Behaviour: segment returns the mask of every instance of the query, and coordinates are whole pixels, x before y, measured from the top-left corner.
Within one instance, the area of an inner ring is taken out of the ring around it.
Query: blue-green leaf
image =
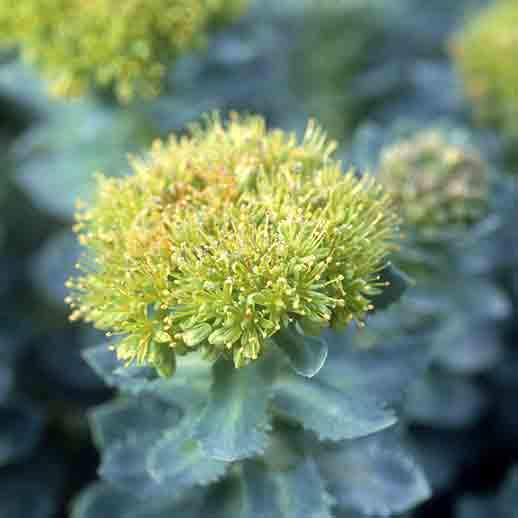
[[[97,407],[91,411],[89,416],[94,440],[99,448],[103,448],[113,443],[125,440],[130,437],[147,437],[153,435],[160,436],[163,431],[171,428],[177,424],[181,415],[178,408],[167,404],[148,395],[147,397],[120,399]]]
[[[192,423],[186,418],[177,428],[168,432],[158,442],[149,454],[147,465],[149,471],[155,480],[177,493],[197,485],[207,485],[220,479],[226,472],[228,464],[217,460],[208,458],[196,440],[192,438]]]
[[[430,488],[423,472],[410,455],[392,438],[383,433],[360,439],[351,443],[346,442],[339,445],[322,448],[317,457],[322,475],[328,483],[328,488],[335,499],[338,507],[344,510],[379,516],[388,516],[405,512],[427,499],[430,495]]]
[[[317,377],[335,388],[345,392],[352,392],[364,394],[392,405],[402,403],[412,381],[420,376],[428,364],[428,356],[424,347],[409,340],[398,340],[394,343],[385,343],[364,349],[358,348],[350,345],[346,334],[327,331],[326,338],[330,346],[330,353],[331,357]]]
[[[503,349],[498,327],[483,316],[469,315],[463,315],[458,311],[454,311],[442,325],[434,336],[432,352],[435,362],[452,372],[465,375],[475,374],[489,370],[501,361],[503,354]]]
[[[178,356],[176,373],[171,378],[165,379],[158,379],[145,383],[127,385],[124,389],[134,395],[150,395],[166,402],[167,404],[176,406],[187,412],[193,412],[193,410],[205,405],[208,399],[212,380],[211,369],[211,363],[205,359],[199,353],[191,353],[185,356]]]
[[[287,356],[292,367],[299,375],[310,378],[314,376],[320,371],[326,360],[328,352],[328,346],[324,338],[305,335],[300,327],[296,326],[291,326],[280,330],[274,335],[274,340],[279,347]]]
[[[264,451],[268,439],[267,434],[270,428],[270,417],[268,411],[268,406],[272,393],[273,380],[275,373],[275,365],[272,355],[270,355],[237,370],[231,361],[222,358],[214,365],[213,372],[214,380],[209,401],[194,429],[193,437],[199,441],[205,454],[212,458],[229,462],[253,456]]]
[[[275,469],[260,461],[248,461],[243,464],[242,479],[243,506],[240,518],[331,518],[331,511],[332,499],[326,490],[314,461],[310,458],[303,458],[296,465],[282,469]]]
[[[81,100],[71,104],[62,104],[52,111],[49,119],[33,127],[22,136],[15,149],[19,165],[16,179],[21,188],[27,192],[36,206],[64,220],[73,220],[77,198],[88,201],[94,191],[95,183],[93,174],[97,171],[101,171],[107,175],[120,175],[128,168],[126,155],[130,151],[136,151],[150,142],[152,134],[149,121],[145,120],[135,112],[124,110],[114,110],[104,105],[85,100]]]
[[[391,426],[396,422],[395,414],[377,400],[364,391],[353,386],[348,390],[341,390],[326,383],[324,378],[319,376],[312,379],[306,379],[289,372],[285,372],[277,378],[275,386],[274,407],[282,415],[300,423],[304,428],[315,432],[321,440],[334,440],[351,439],[368,435]]]
[[[135,508],[136,503],[132,497],[126,493],[115,489],[107,483],[100,482],[92,485],[82,492],[74,502],[72,514],[72,518],[104,518],[108,517],[125,518],[132,518],[132,512]]]
[[[473,424],[481,417],[487,406],[487,399],[479,387],[471,381],[455,375],[437,371],[433,371],[420,378],[411,386],[405,407],[407,417],[416,422],[441,428],[452,429],[464,428]]]
[[[99,475],[115,487],[132,495],[139,500],[168,500],[171,494],[170,488],[153,479],[147,468],[147,461],[149,454],[157,442],[156,437],[150,436],[139,437],[134,435],[123,441],[112,444],[104,451],[99,471]]]
[[[202,491],[198,489],[195,495],[187,492],[181,500],[173,499],[167,502],[152,500],[143,502],[136,499],[131,494],[117,490],[108,484],[102,482],[93,484],[81,493],[74,503],[71,518],[171,518],[175,517],[188,518],[201,518],[201,507],[204,500]]]

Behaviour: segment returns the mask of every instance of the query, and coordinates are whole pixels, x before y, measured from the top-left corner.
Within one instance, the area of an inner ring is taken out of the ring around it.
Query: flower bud
[[[489,168],[475,150],[449,142],[446,134],[437,129],[427,129],[418,132],[385,148],[381,154],[378,173],[379,180],[391,195],[401,214],[403,221],[419,234],[428,236],[453,229],[468,226],[480,220],[486,212],[487,208]]]

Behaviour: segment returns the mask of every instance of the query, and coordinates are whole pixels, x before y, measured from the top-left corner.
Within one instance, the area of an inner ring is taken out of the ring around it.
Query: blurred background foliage
[[[434,488],[434,497],[414,512],[415,517],[510,518],[517,511],[516,471],[511,468],[518,460],[518,376],[518,192],[515,160],[512,152],[515,129],[508,129],[511,111],[503,98],[493,119],[485,114],[491,103],[478,105],[459,74],[475,70],[512,95],[513,59],[518,51],[515,26],[493,14],[490,23],[472,22],[465,33],[459,32],[466,19],[494,2],[482,0],[337,0],[324,3],[307,0],[255,0],[243,16],[212,34],[205,49],[186,53],[168,71],[159,97],[149,101],[137,100],[121,109],[112,96],[97,91],[71,103],[51,98],[38,71],[22,63],[12,49],[0,56],[0,267],[0,515],[12,518],[44,518],[66,516],[73,496],[96,478],[98,459],[88,428],[85,411],[109,399],[112,393],[83,361],[80,351],[101,341],[100,333],[67,322],[64,281],[72,272],[79,251],[70,230],[77,197],[88,201],[93,185],[93,172],[99,170],[109,175],[126,174],[126,154],[146,148],[153,138],[184,131],[187,124],[212,109],[263,113],[270,125],[301,132],[308,116],[315,116],[340,144],[340,153],[345,163],[377,173],[383,151],[422,130],[439,131],[448,142],[474,148],[488,167],[487,213],[468,228],[451,232],[447,226],[424,244],[415,228],[406,228],[409,237],[396,263],[404,270],[410,270],[417,284],[389,311],[372,318],[368,327],[354,339],[365,348],[382,336],[427,352],[427,370],[407,391],[404,407],[404,429]],[[476,32],[477,23],[499,35],[501,22],[512,41],[505,59],[491,50]],[[484,62],[477,63],[479,47],[484,48]],[[515,2],[503,0],[499,2],[511,11]],[[459,40],[470,48],[459,53]]]

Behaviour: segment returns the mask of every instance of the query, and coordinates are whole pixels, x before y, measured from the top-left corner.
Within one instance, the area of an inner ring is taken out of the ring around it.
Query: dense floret
[[[119,100],[127,101],[135,97],[150,97],[157,94],[169,65],[184,53],[203,44],[210,26],[228,22],[244,8],[246,0],[94,0],[4,0],[0,7],[0,44],[19,46],[27,59],[41,67],[53,82],[53,90],[56,94],[69,96],[81,94],[88,88],[95,85],[114,89]]]
[[[450,142],[445,134],[438,129],[426,129],[386,147],[381,154],[378,175],[379,180],[392,196],[405,223],[424,235],[432,235],[443,230],[468,226],[480,220],[486,212],[489,184],[489,169],[476,150]]]
[[[518,90],[516,86],[518,79],[518,70],[516,66],[516,57],[518,50],[518,5],[515,0],[499,0],[470,19],[462,30],[456,35],[451,44],[452,53],[463,78],[466,90],[473,102],[480,118],[483,122],[497,126],[514,135],[518,132]]]
[[[206,125],[194,127],[188,136],[155,143],[147,159],[132,159],[133,175],[119,180],[100,177],[96,201],[89,209],[77,215],[79,239],[90,251],[80,266],[84,274],[69,284],[73,291],[73,319],[82,318],[111,333],[122,335],[116,346],[120,359],[156,365],[173,361],[174,354],[202,348],[212,358],[222,353],[232,355],[236,367],[258,358],[274,334],[292,324],[314,334],[326,326],[343,327],[353,320],[361,321],[371,308],[371,296],[378,293],[382,285],[378,275],[396,239],[398,218],[390,208],[390,199],[370,177],[358,178],[353,172],[343,173],[340,163],[331,157],[335,147],[315,124],[309,123],[303,140],[279,130],[269,131],[260,117],[241,118],[234,114],[226,125],[216,117],[209,118]]]

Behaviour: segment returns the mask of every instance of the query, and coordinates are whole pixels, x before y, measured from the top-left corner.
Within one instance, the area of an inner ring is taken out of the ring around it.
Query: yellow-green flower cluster
[[[518,69],[516,65],[516,58],[518,54],[518,3],[514,0],[499,0],[480,12],[467,22],[464,28],[456,35],[451,44],[451,50],[457,66],[463,77],[466,91],[473,101],[481,120],[485,123],[499,126],[512,134],[518,134]]]
[[[378,175],[380,181],[391,195],[400,211],[403,221],[422,235],[432,236],[441,231],[468,226],[480,220],[486,212],[489,184],[489,167],[474,149],[449,142],[446,135],[440,129],[427,129],[420,131],[385,148],[381,154]]]
[[[92,86],[113,88],[120,101],[130,101],[134,96],[151,97],[157,94],[168,66],[184,53],[203,44],[210,26],[229,21],[243,9],[248,0],[2,0],[0,7],[0,44],[19,46],[27,59],[41,67],[53,83],[52,89],[55,94],[68,96],[79,95]]]
[[[224,354],[231,356],[238,367],[258,358],[276,332],[294,323],[316,332],[327,326],[343,327],[353,320],[360,321],[371,308],[370,296],[379,293],[382,285],[378,274],[397,236],[398,216],[390,208],[390,199],[370,177],[358,178],[353,172],[343,173],[340,163],[331,157],[335,147],[315,124],[310,123],[302,140],[280,130],[268,131],[261,117],[241,118],[234,114],[226,124],[214,116],[182,138],[171,137],[167,143],[157,141],[145,159],[131,159],[133,174],[120,180],[100,177],[96,200],[91,207],[78,214],[77,233],[89,252],[80,265],[83,274],[69,282],[73,320],[80,318],[92,322],[99,328],[121,336],[116,348],[120,359],[151,364],[169,373],[176,354],[202,349],[209,358]]]

